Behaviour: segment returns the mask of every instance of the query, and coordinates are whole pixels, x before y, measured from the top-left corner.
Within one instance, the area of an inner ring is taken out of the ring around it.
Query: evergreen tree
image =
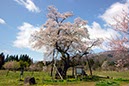
[[[4,60],[5,56],[4,53],[1,53],[0,56],[0,68],[1,70],[3,63],[4,65]]]

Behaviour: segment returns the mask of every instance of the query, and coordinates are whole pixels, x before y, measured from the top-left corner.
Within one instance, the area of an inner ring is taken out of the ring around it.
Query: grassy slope
[[[24,86],[24,85],[23,81],[19,81],[20,77],[19,74],[20,76],[20,72],[18,71],[16,72],[10,71],[8,76],[6,76],[7,71],[3,70],[0,70],[0,86]],[[100,71],[102,72],[98,71],[94,71],[94,73],[95,75],[108,76],[115,78],[124,78],[129,79],[129,71],[123,72],[115,72],[111,71],[105,72],[107,71]],[[63,86],[61,85],[66,86],[95,86],[95,83],[97,82],[88,82],[80,81],[78,82],[68,82],[70,83],[63,82],[63,84],[59,82],[60,83],[55,82],[57,83],[52,82],[54,83],[50,83],[53,85],[47,85],[48,86],[57,86],[58,83],[58,86]],[[48,80],[52,79],[51,78],[47,73],[41,72],[35,72],[33,76],[35,77],[37,84],[33,86],[46,86],[46,85],[44,85],[48,83],[43,84],[43,80],[42,82],[43,79]],[[32,76],[32,73],[30,72],[25,72],[23,78],[23,79],[27,76]],[[129,84],[129,82],[121,82],[121,86],[128,86]]]
[[[114,78],[122,78],[129,79],[129,71],[122,72],[110,71],[94,71],[95,76],[96,75],[107,76]]]

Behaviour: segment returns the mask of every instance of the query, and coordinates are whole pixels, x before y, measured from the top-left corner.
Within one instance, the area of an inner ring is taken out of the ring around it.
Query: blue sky
[[[0,52],[4,52],[6,54],[13,54],[11,55],[20,54],[27,54],[31,56],[34,60],[43,60],[43,51],[35,51],[29,44],[28,40],[31,32],[35,31],[35,30],[40,28],[42,24],[44,24],[47,19],[46,16],[47,12],[47,8],[49,5],[53,5],[61,12],[72,11],[74,14],[74,16],[68,20],[73,23],[73,19],[77,17],[80,17],[88,21],[88,23],[87,27],[91,36],[91,38],[103,38],[103,39],[112,37],[110,35],[114,36],[119,34],[113,30],[109,27],[107,27],[107,23],[112,22],[112,16],[114,16],[120,13],[121,9],[124,9],[126,12],[128,9],[128,0],[1,0],[0,3],[0,48]]]

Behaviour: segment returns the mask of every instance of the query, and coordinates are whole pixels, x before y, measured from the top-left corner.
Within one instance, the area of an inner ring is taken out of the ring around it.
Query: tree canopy
[[[72,23],[67,21],[67,19],[73,16],[73,13],[71,12],[60,13],[54,6],[50,6],[48,7],[48,11],[47,18],[48,18],[45,24],[43,24],[42,28],[38,31],[32,34],[31,41],[33,45],[31,45],[35,48],[40,49],[44,47],[45,47],[46,51],[47,51],[46,54],[48,56],[44,57],[46,58],[50,56],[52,56],[54,60],[55,59],[58,57],[61,57],[59,58],[63,61],[62,65],[63,65],[62,71],[63,70],[62,76],[66,76],[67,69],[73,65],[70,65],[72,61],[73,60],[70,60],[75,58],[79,60],[82,57],[88,54],[93,46],[95,46],[99,44],[99,40],[98,39],[94,40],[91,40],[89,37],[88,31],[86,27],[87,21],[86,21],[79,17],[74,19],[74,22]]]

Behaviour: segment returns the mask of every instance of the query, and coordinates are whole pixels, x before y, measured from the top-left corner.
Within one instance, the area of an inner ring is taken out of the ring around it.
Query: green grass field
[[[95,82],[94,80],[88,81],[84,80],[82,81],[74,79],[66,80],[61,81],[60,79],[60,81],[58,80],[52,81],[51,78],[48,73],[44,72],[34,72],[34,74],[32,75],[32,73],[28,71],[24,72],[24,75],[22,79],[24,80],[24,78],[28,76],[34,76],[36,80],[36,83],[38,84],[32,86],[63,86],[61,85],[66,86],[95,86],[97,82],[100,82],[96,80]],[[9,76],[6,76],[7,72],[6,70],[0,70],[0,86],[25,86],[24,83],[24,81],[20,81],[20,73],[19,71],[13,72],[15,71],[10,71],[8,75]],[[106,79],[106,80],[111,81],[113,80],[119,83],[120,85],[121,86],[129,86],[129,71],[123,72],[106,71],[105,71],[94,71],[93,74],[105,77],[107,76],[111,77],[110,79]],[[103,80],[104,79],[100,80],[103,81]],[[102,84],[101,86],[103,86]],[[112,86],[111,84],[110,86]]]

